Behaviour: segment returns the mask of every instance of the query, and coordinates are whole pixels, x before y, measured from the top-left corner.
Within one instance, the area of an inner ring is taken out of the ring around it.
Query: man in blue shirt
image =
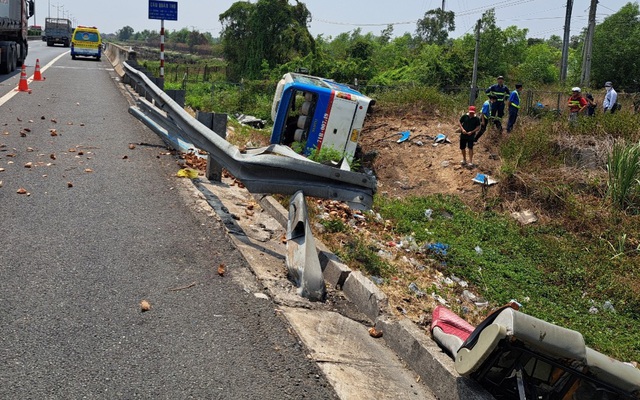
[[[496,96],[496,102],[492,105],[491,114],[494,120],[494,124],[499,131],[502,132],[502,118],[504,115],[505,103],[508,99],[509,95],[509,89],[504,84],[504,76],[497,76],[497,83],[488,88],[486,91],[487,94]]]
[[[617,92],[613,89],[612,85],[613,84],[609,81],[605,83],[605,88],[607,92],[604,99],[603,103],[604,113],[608,111],[612,114],[616,111],[618,107],[617,100]]]
[[[520,94],[522,90],[523,84],[516,84],[516,89],[511,94],[508,100],[509,112],[509,116],[507,128],[507,133],[511,132],[515,123],[517,119],[520,106]]]
[[[489,122],[491,119],[491,110],[492,106],[496,101],[496,96],[490,95],[488,100],[484,101],[481,111],[481,126],[480,130],[475,137],[474,142],[477,142],[479,139],[485,132]]]

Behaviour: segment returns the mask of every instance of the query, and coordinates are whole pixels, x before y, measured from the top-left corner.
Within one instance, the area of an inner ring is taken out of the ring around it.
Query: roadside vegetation
[[[634,94],[625,96],[620,114],[583,118],[571,126],[563,113],[569,88],[579,81],[584,35],[571,37],[568,81],[558,82],[561,38],[527,38],[527,29],[497,27],[491,9],[482,16],[479,87],[488,87],[498,75],[506,75],[511,87],[518,80],[537,96],[557,95],[559,110],[552,100],[544,101],[544,113],[523,114],[514,133],[497,143],[501,169],[492,173],[501,182],[473,199],[435,193],[425,197],[394,198],[377,194],[373,211],[364,214],[366,229],[334,216],[316,219],[324,232],[319,235],[349,264],[376,278],[383,289],[399,293],[392,298],[394,309],[429,315],[433,296],[444,299],[453,310],[475,323],[482,318],[483,309],[469,309],[460,299],[464,288],[441,283],[452,275],[469,283],[469,287],[495,307],[514,299],[522,304],[524,312],[583,333],[588,345],[623,361],[640,361],[640,123],[640,117],[634,111]],[[165,87],[169,89],[186,89],[186,104],[194,110],[249,114],[269,121],[272,95],[281,74],[305,67],[313,74],[354,84],[377,101],[376,114],[394,116],[421,113],[452,125],[467,104],[475,38],[470,34],[450,39],[456,16],[437,10],[428,11],[418,24],[415,35],[394,36],[392,26],[375,35],[356,30],[333,37],[312,37],[305,32],[310,16],[302,2],[293,7],[278,0],[260,0],[255,3],[238,2],[220,17],[224,28],[219,39],[183,32],[184,45],[191,48],[191,59],[167,66]],[[640,10],[637,3],[630,3],[596,26],[590,87],[600,88],[605,80],[613,80],[620,92],[638,92],[635,43],[640,39]],[[269,130],[252,130],[231,120],[231,141],[240,146],[268,142]],[[409,243],[404,254],[416,262],[410,269],[384,252],[389,243]],[[156,44],[153,31],[139,36],[127,29],[119,38],[150,49]],[[540,218],[536,224],[521,226],[511,216],[511,211],[531,210]],[[287,23],[266,29],[260,15],[277,15]],[[151,71],[160,69],[152,50],[141,61]],[[210,53],[197,56],[198,46],[208,47]],[[411,282],[421,289],[422,296],[407,287]],[[332,154],[313,154],[321,162]],[[481,93],[476,103],[477,107],[486,99]]]

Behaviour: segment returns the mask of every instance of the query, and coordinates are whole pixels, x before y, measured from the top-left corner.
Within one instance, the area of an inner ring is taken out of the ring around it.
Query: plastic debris
[[[443,283],[447,286],[454,286],[455,283],[451,278],[447,277],[445,279],[444,277]]]
[[[475,250],[477,254],[482,255],[483,253],[483,251],[481,247],[479,246],[477,246],[473,249]]]
[[[427,294],[425,292],[421,291],[415,282],[413,282],[407,287],[419,298],[423,297]]]
[[[430,251],[438,255],[445,256],[447,255],[447,252],[449,248],[449,245],[438,242],[434,243],[430,243],[425,245],[425,249]]]
[[[590,308],[588,312],[590,313],[588,314],[597,314],[599,311],[597,307],[593,306],[591,307]]]
[[[370,279],[377,285],[382,285],[384,283],[384,279],[380,277],[376,276],[370,276]]]
[[[447,305],[448,304],[446,300],[442,297],[439,295],[435,293],[432,293],[432,295],[433,299],[439,302],[439,303],[443,305]]]
[[[464,299],[470,302],[474,302],[477,300],[477,296],[468,290],[464,290],[462,295]]]
[[[433,209],[426,209],[424,213],[424,215],[428,220],[432,220]]]
[[[176,176],[184,178],[195,179],[198,177],[198,171],[193,169],[185,168],[183,169],[179,170],[176,175]]]
[[[472,180],[473,182],[488,186],[494,185],[495,184],[499,182],[488,175],[480,173],[478,173]]]
[[[444,168],[448,167],[450,164],[450,162],[445,160],[446,161],[442,161],[441,166]]]
[[[416,141],[415,144],[419,146],[423,146],[425,144],[421,141]]]
[[[409,130],[405,131],[400,133],[397,133],[401,136],[397,141],[397,143],[402,143],[408,140],[409,139],[411,134]]]
[[[525,211],[511,213],[511,216],[517,220],[517,221],[523,225],[527,225],[538,221],[538,219],[533,212],[529,210],[525,210]]]
[[[436,136],[434,139],[434,143],[451,143],[451,142],[445,134],[439,133],[441,134],[436,135]]]
[[[610,301],[605,301],[605,302],[603,305],[603,309],[610,312],[615,313],[616,313],[616,311],[614,307]]]
[[[253,116],[242,114],[236,114],[236,117],[239,123],[259,129],[263,129],[266,125],[266,121],[255,117]]]

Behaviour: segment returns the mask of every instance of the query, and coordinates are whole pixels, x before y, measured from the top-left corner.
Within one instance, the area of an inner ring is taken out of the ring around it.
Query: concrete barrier
[[[119,76],[124,76],[124,70],[123,63],[126,61],[133,61],[137,59],[136,52],[130,47],[126,48],[115,44],[110,42],[105,43],[106,48],[104,53],[110,61]]]

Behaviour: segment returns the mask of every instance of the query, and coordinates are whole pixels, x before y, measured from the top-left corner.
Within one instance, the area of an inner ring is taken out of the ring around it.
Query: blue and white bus
[[[347,160],[352,160],[355,154],[358,140],[369,108],[376,102],[345,85],[326,79],[298,73],[286,73],[278,84],[272,107],[272,117],[274,124],[270,143],[292,146],[296,141],[302,145],[304,155],[309,155],[313,149],[331,148],[342,153]]]

